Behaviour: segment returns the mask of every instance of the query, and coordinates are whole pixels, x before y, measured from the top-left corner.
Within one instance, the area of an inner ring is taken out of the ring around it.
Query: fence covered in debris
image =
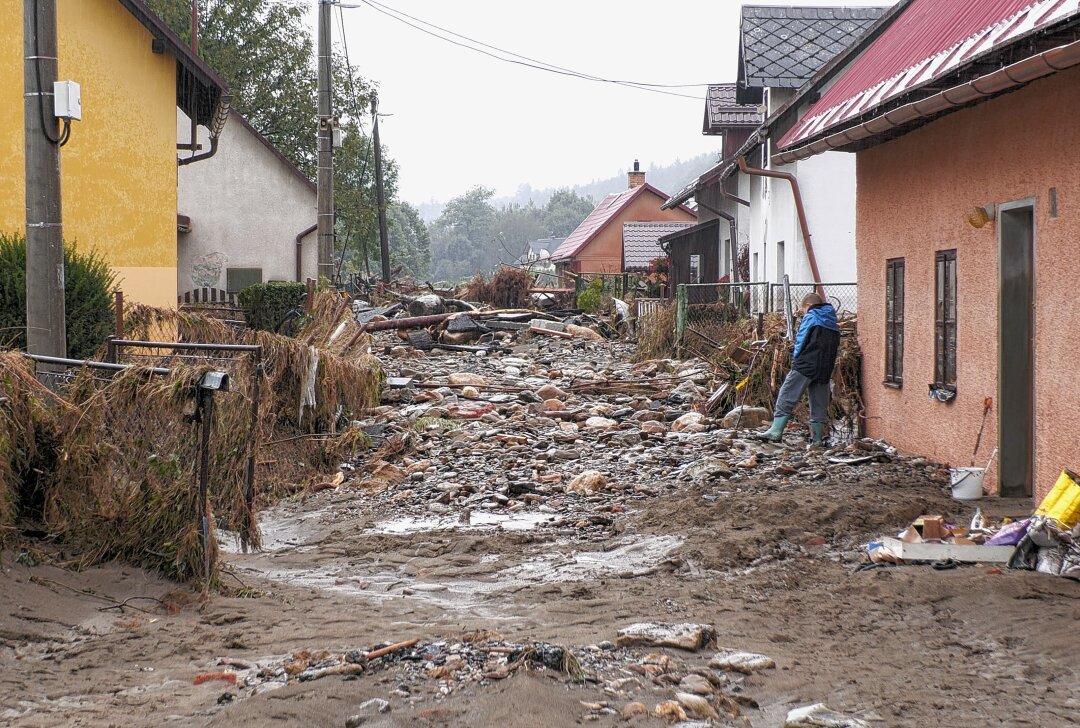
[[[104,354],[112,362],[32,359],[16,351],[0,351],[0,543],[12,534],[16,518],[41,522],[53,538],[77,550],[86,564],[115,558],[154,569],[181,582],[213,581],[216,574],[216,528],[233,533],[247,546],[260,544],[254,513],[259,498],[297,489],[369,443],[365,434],[348,422],[377,402],[384,376],[376,360],[367,353],[368,342],[343,298],[327,292],[311,302],[308,321],[297,340],[265,332],[241,331],[223,322],[180,311],[132,306],[124,322],[129,339],[112,339]]]

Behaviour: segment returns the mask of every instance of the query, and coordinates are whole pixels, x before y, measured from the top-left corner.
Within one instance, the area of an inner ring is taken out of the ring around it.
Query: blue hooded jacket
[[[827,381],[831,376],[838,350],[840,333],[836,311],[832,304],[820,304],[810,308],[803,317],[796,337],[793,358],[793,368],[815,382]]]

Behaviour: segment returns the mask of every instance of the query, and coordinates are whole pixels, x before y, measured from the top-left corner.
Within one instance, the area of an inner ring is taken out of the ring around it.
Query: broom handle
[[[971,466],[975,467],[975,460],[981,442],[981,438],[983,434],[987,417],[992,407],[992,399],[988,396],[984,401],[984,407],[982,419],[971,461]]]

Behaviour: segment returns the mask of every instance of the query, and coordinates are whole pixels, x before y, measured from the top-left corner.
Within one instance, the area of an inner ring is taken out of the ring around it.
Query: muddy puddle
[[[377,602],[406,598],[444,609],[466,611],[473,615],[501,620],[519,619],[507,605],[517,591],[537,585],[645,575],[660,567],[683,542],[675,536],[638,535],[613,541],[607,549],[560,552],[549,548],[524,554],[487,553],[476,556],[476,564],[480,565],[469,578],[422,578],[411,575],[402,567],[379,564],[375,553],[371,561],[339,558],[320,560],[314,552],[309,563],[281,563],[270,554],[234,557],[234,566],[273,583],[325,591]],[[414,521],[392,525],[403,528],[417,526]],[[517,527],[529,527],[519,522]]]
[[[471,513],[467,522],[463,522],[459,517],[403,517],[378,523],[368,532],[387,534],[404,534],[443,530],[463,530],[493,528],[500,528],[511,531],[527,530],[557,520],[555,515],[540,513],[497,513],[480,511]]]

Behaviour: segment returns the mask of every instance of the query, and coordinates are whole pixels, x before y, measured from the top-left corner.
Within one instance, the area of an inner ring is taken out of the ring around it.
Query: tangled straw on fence
[[[336,432],[339,419],[345,414],[362,410],[377,403],[385,376],[376,358],[367,353],[371,338],[361,332],[347,304],[347,300],[330,293],[316,294],[311,313],[295,339],[269,332],[240,330],[213,319],[181,311],[136,305],[131,308],[125,318],[125,326],[131,338],[152,341],[184,340],[208,343],[261,345],[264,374],[264,408],[275,413],[274,437],[284,430]],[[230,374],[234,383],[246,388],[251,376],[250,357],[235,359]],[[304,391],[314,372],[314,405]],[[167,367],[171,358],[165,355],[154,363]]]
[[[675,355],[676,343],[676,310],[673,302],[652,308],[650,312],[637,321],[637,342],[634,358],[637,362],[655,359],[670,358]]]
[[[21,515],[19,505],[41,500],[37,491],[40,479],[34,469],[38,456],[38,441],[49,439],[55,430],[54,410],[45,403],[53,395],[38,382],[28,361],[18,351],[0,351],[0,548],[7,545],[14,530],[15,519]]]
[[[132,306],[125,321],[130,336],[148,341],[195,341],[225,344],[261,344],[263,369],[257,371],[252,355],[225,357],[212,351],[194,354],[166,348],[145,350],[132,368],[109,376],[87,369],[78,371],[55,393],[37,382],[32,365],[17,351],[0,352],[0,470],[0,542],[10,535],[17,516],[38,519],[54,539],[81,553],[85,565],[115,558],[156,570],[181,582],[202,579],[204,555],[199,526],[202,508],[198,493],[199,435],[198,383],[206,370],[226,370],[231,377],[230,391],[216,393],[211,437],[209,499],[215,526],[235,532],[256,547],[260,541],[253,510],[246,497],[246,474],[253,438],[257,448],[256,492],[259,496],[292,491],[294,483],[319,476],[318,470],[334,465],[369,443],[360,430],[337,425],[378,402],[383,375],[375,359],[368,354],[368,343],[340,298],[331,294],[317,296],[299,339],[239,330],[220,321],[179,311]],[[252,433],[251,398],[257,381],[263,401]],[[217,544],[210,540],[212,572],[216,573]],[[146,365],[168,367],[169,375],[151,374]]]

